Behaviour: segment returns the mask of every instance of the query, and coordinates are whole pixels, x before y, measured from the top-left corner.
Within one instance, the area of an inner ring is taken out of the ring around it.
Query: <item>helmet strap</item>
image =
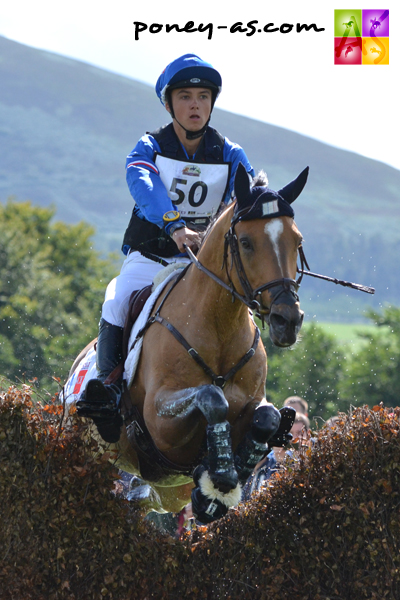
[[[200,130],[196,131],[191,131],[187,129],[178,121],[174,115],[172,115],[173,118],[185,132],[186,136],[186,139],[191,140],[197,139],[203,136],[207,128],[211,118],[211,113],[210,116],[207,122],[206,123]]]

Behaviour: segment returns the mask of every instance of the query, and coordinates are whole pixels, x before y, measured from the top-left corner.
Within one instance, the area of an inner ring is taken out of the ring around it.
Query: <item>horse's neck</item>
[[[243,327],[249,322],[249,312],[247,307],[238,300],[232,301],[232,294],[206,274],[193,266],[190,271],[187,278],[187,288],[194,303],[193,308],[206,319],[208,323],[212,323],[217,330],[220,338],[235,336],[237,330],[243,331]],[[198,254],[198,259],[200,263],[228,285],[229,283],[225,268],[222,269],[223,262],[225,234],[229,229],[233,207],[223,213],[209,232]]]

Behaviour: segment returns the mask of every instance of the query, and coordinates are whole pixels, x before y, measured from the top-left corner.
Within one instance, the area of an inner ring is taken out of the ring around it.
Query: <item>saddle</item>
[[[139,290],[133,291],[130,297],[128,311],[124,326],[123,337],[123,360],[126,360],[128,353],[128,349],[129,339],[132,328],[145,304],[152,292],[152,284],[151,284]]]

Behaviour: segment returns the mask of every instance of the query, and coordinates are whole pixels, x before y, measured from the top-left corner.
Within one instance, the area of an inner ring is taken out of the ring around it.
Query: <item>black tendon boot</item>
[[[123,328],[111,324],[101,318],[99,328],[99,333],[96,350],[96,357],[98,373],[98,378],[89,381],[85,390],[76,405],[78,415],[84,417],[91,418],[95,424],[101,437],[108,443],[117,443],[120,437],[120,430],[123,422],[119,410],[122,391],[122,375],[116,381],[110,384],[103,384],[107,378],[122,361],[122,346]]]
[[[244,484],[253,471],[256,464],[262,460],[270,451],[273,446],[280,447],[286,446],[293,437],[289,432],[293,425],[295,419],[296,411],[290,407],[281,408],[279,412],[271,405],[264,405],[256,409],[251,430],[239,445],[236,452],[235,459],[235,465],[239,476],[240,484]]]

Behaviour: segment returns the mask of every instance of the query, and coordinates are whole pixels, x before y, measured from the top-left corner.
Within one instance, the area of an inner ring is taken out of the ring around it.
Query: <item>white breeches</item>
[[[161,264],[153,261],[141,255],[139,252],[135,251],[128,255],[123,264],[119,275],[110,282],[107,288],[102,310],[102,318],[111,324],[123,327],[128,310],[129,300],[133,291],[138,290],[152,283],[157,273],[164,268]],[[170,263],[179,262],[190,262],[189,260],[181,257],[163,259]]]

